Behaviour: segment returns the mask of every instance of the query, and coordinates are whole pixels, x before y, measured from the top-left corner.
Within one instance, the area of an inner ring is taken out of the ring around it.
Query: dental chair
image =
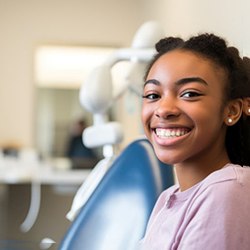
[[[160,193],[165,189],[174,183],[172,168],[162,163],[157,159],[149,142],[145,139],[138,139],[128,145],[120,155],[115,159],[91,196],[79,212],[77,216],[68,230],[58,249],[63,250],[134,250],[138,249],[139,240],[143,237],[149,216]]]

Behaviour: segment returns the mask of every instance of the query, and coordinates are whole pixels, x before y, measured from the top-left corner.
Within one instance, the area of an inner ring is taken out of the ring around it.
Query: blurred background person
[[[86,127],[86,123],[84,119],[79,119],[81,120],[77,120],[75,124],[74,123],[71,129],[67,147],[66,156],[70,158],[72,163],[72,168],[93,168],[99,160],[99,158],[97,152],[95,152],[95,150],[88,148],[83,144],[82,138],[82,134],[84,130]]]

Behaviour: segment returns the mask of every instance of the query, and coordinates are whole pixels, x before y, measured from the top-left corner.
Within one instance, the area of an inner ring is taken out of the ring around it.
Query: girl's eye
[[[198,97],[202,95],[202,94],[199,93],[194,91],[188,91],[184,92],[182,95],[181,93],[181,97],[188,98]]]
[[[142,98],[150,100],[155,100],[159,98],[160,96],[158,94],[152,93],[151,94],[147,94],[142,96]]]

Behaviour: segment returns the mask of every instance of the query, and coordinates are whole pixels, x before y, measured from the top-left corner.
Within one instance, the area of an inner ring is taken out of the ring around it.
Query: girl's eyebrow
[[[177,81],[176,82],[177,85],[181,85],[186,84],[192,82],[196,82],[206,85],[208,85],[208,83],[203,79],[199,77],[186,77],[188,78],[184,78],[180,79]]]
[[[187,78],[182,78],[176,81],[175,83],[178,85],[184,85],[191,82],[196,82],[206,85],[208,85],[208,83],[203,79],[199,77],[185,77]],[[144,87],[148,84],[153,84],[159,86],[161,84],[158,80],[154,79],[150,79],[145,82]]]
[[[144,87],[148,84],[160,85],[160,82],[158,80],[154,79],[150,79],[148,80],[144,83]]]

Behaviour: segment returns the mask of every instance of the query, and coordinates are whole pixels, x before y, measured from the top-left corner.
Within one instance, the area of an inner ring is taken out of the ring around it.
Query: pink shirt
[[[189,189],[183,192],[178,192],[178,186],[176,185],[163,192],[159,198],[151,215],[145,236],[140,245],[142,250],[173,250],[175,249],[182,250],[243,250],[250,249],[250,168],[231,164],[227,164],[223,169],[214,172],[201,182]]]

